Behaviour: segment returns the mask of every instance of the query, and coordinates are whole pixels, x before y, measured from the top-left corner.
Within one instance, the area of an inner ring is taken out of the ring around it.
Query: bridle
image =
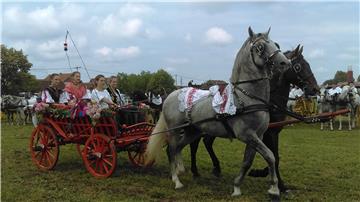
[[[305,74],[304,69],[300,63],[295,61],[299,60],[297,59],[302,59],[302,56],[299,56],[292,59],[291,60],[291,64],[294,64],[292,65],[291,66],[292,70],[296,75],[297,79],[300,81],[299,83],[304,86],[309,83],[309,79],[314,77],[313,73],[311,72],[307,74]],[[300,76],[300,75],[303,71],[304,76]]]
[[[254,57],[254,52],[262,59],[265,61],[264,67],[265,66],[269,66],[267,67],[273,68],[274,64],[273,58],[279,53],[282,51],[279,49],[276,50],[272,53],[268,55],[269,56],[264,55],[264,48],[262,44],[257,44],[260,40],[264,40],[267,44],[268,43],[270,42],[263,37],[259,37],[253,41],[250,42],[250,49],[252,61],[256,67],[257,66],[258,68],[262,67],[257,64],[256,63]]]

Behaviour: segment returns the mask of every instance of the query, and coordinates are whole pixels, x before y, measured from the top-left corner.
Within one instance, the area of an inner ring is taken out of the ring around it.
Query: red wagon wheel
[[[117,162],[117,155],[114,143],[110,141],[110,138],[104,135],[100,134],[95,134],[89,138],[85,143],[85,147],[82,153],[83,160],[85,164],[86,168],[94,177],[101,178],[106,178],[112,175],[115,170]]]
[[[82,144],[76,144],[76,148],[80,156],[81,158],[82,156],[82,154],[84,151],[85,146]]]
[[[56,164],[58,160],[59,152],[59,147],[58,142],[56,138],[56,136],[51,128],[47,126],[40,124],[33,131],[30,140],[30,150],[32,159],[35,164],[39,169],[44,170],[49,170],[53,169]]]
[[[143,142],[139,147],[137,150],[130,150],[128,151],[128,155],[129,159],[134,166],[141,167],[150,167],[153,165],[154,161],[152,161],[148,163],[146,163],[146,157],[145,153],[147,145],[147,142]]]

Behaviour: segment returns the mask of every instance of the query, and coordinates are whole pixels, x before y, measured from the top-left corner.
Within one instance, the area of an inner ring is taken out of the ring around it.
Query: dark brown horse
[[[292,51],[288,51],[283,54],[292,61],[292,68],[290,68],[283,74],[274,74],[270,82],[271,91],[270,92],[270,102],[280,107],[285,108],[288,100],[290,84],[294,84],[300,87],[305,91],[305,95],[314,95],[319,91],[316,79],[314,77],[309,64],[304,58],[302,54],[303,48],[298,45],[297,48]],[[279,170],[279,155],[278,148],[279,134],[283,127],[277,128],[268,128],[263,137],[263,141],[265,144],[274,154],[276,162],[275,163],[277,176],[279,181],[279,188],[283,193],[287,189],[282,181]],[[213,143],[216,137],[210,136],[203,136],[203,142],[213,162],[213,174],[216,176],[220,176],[221,172],[219,161],[216,156],[213,149]],[[194,177],[200,176],[196,165],[196,154],[201,137],[199,138],[191,144],[191,170]],[[276,122],[285,120],[286,115],[284,113],[274,110],[270,110],[270,122]],[[251,176],[268,176],[268,167],[260,170],[251,170],[249,174]]]

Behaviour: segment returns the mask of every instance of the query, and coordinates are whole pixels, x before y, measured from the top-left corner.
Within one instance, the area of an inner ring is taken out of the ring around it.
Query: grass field
[[[190,156],[188,147],[184,150],[183,155],[187,171],[179,177],[186,186],[181,190],[175,191],[169,175],[169,168],[164,151],[161,162],[146,170],[133,168],[129,161],[126,153],[119,153],[117,170],[111,178],[100,180],[93,178],[85,169],[74,145],[68,145],[60,147],[60,155],[58,163],[54,170],[49,172],[43,172],[37,169],[33,164],[30,157],[28,145],[32,127],[28,126],[23,127],[2,125],[1,134],[1,201],[269,201],[267,194],[269,178],[255,178],[247,177],[241,187],[243,195],[236,198],[230,197],[233,187],[232,183],[234,178],[238,173],[243,154],[244,144],[236,140],[232,141],[221,139],[215,140],[215,150],[221,162],[223,174],[222,178],[217,178],[211,175],[212,164],[202,143],[198,153],[198,165],[201,178],[193,180],[190,170]],[[290,194],[282,196],[282,200],[299,201],[360,201],[360,130],[346,131],[319,131],[319,125],[299,125],[285,128],[281,134],[280,147],[282,176],[286,183],[295,188]],[[262,168],[265,164],[258,154],[252,168]]]

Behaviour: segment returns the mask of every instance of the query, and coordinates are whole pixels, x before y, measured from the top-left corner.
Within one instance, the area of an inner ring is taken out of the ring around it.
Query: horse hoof
[[[183,184],[179,182],[180,183],[176,183],[175,189],[178,190],[176,189],[180,189],[184,187],[184,185]]]
[[[220,176],[221,178],[221,171],[217,169],[213,169],[212,173],[213,173],[214,176],[219,178]]]
[[[278,196],[280,196],[280,192],[278,187],[273,185],[272,184],[269,190],[268,189],[268,194],[275,197]]]
[[[275,195],[270,195],[271,201],[272,202],[280,202],[280,196],[278,195],[279,196]]]
[[[234,197],[242,195],[241,194],[241,192],[240,187],[238,187],[234,186],[234,191],[231,196]]]

